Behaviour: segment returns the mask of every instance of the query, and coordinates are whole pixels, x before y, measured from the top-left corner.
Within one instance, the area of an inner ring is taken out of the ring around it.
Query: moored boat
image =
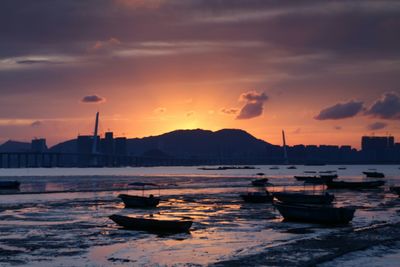
[[[273,196],[266,191],[267,192],[249,192],[246,194],[242,194],[240,195],[242,199],[246,202],[253,203],[261,203],[272,202],[273,198]]]
[[[324,224],[330,224],[334,225],[341,224],[346,224],[350,222],[354,217],[355,209],[347,207],[337,207],[322,205],[304,205],[288,204],[277,201],[273,203],[285,220],[290,221],[295,221],[315,223]]]
[[[20,185],[20,182],[16,181],[0,181],[0,189],[19,189]]]
[[[384,173],[382,173],[374,171],[364,171],[363,174],[367,176],[365,177],[376,178],[383,178],[385,177]]]
[[[262,179],[258,179],[254,180],[251,182],[253,186],[261,187],[265,187],[268,183],[268,178],[260,178]]]
[[[304,183],[317,184],[324,184],[328,182],[328,181],[332,181],[333,177],[323,176],[294,176],[295,179],[299,181],[303,181]]]
[[[189,230],[192,225],[193,221],[189,220],[166,220],[156,219],[150,216],[148,218],[144,217],[131,217],[114,214],[109,217],[112,220],[119,225],[127,229],[136,230],[142,230],[152,232],[178,233],[181,232],[189,232]]]
[[[144,196],[140,196],[124,194],[121,194],[117,196],[124,202],[126,208],[146,208],[156,207],[159,203],[161,198],[157,197],[153,197],[155,196],[151,195],[148,197]]]
[[[273,198],[274,197],[281,202],[285,203],[302,204],[331,204],[334,199],[334,195],[332,194],[327,193],[323,194],[308,194],[304,193],[288,192],[275,192],[277,193],[273,193]]]
[[[395,193],[400,196],[400,186],[392,186],[391,188],[390,186],[390,191]]]
[[[363,181],[359,182],[339,181],[328,181],[326,184],[329,189],[370,189],[377,188],[384,185],[386,181]]]

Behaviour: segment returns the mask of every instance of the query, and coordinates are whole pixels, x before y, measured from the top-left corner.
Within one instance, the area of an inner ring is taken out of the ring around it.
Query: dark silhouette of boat
[[[346,170],[348,168],[344,167],[340,167],[337,169],[342,170]]]
[[[328,181],[326,184],[329,189],[370,189],[377,188],[384,185],[386,181],[365,181],[359,182],[339,181]]]
[[[268,185],[268,178],[260,178],[262,179],[258,179],[254,180],[251,182],[253,186],[262,187],[266,187],[264,186]]]
[[[245,202],[254,203],[261,203],[272,202],[273,198],[273,196],[267,191],[263,192],[249,192],[246,194],[242,194],[240,195]]]
[[[325,175],[323,176],[294,176],[295,179],[299,181],[303,181],[304,183],[315,184],[325,184],[329,181],[331,181],[335,178],[332,176]]]
[[[140,196],[124,194],[121,194],[117,196],[124,202],[126,208],[149,208],[156,207],[159,203],[161,198],[157,197],[152,196],[154,195],[147,196],[149,197],[144,196]]]
[[[275,201],[274,205],[278,210],[285,220],[290,221],[309,222],[311,223],[328,224],[332,225],[345,224],[349,223],[354,217],[355,209],[347,207],[335,207],[328,205],[307,205],[291,204]]]
[[[273,198],[274,197],[278,200],[283,203],[304,204],[331,204],[334,199],[334,195],[332,194],[327,193],[323,194],[308,194],[304,193],[288,192],[275,192],[277,193],[273,193]]]
[[[269,168],[271,170],[277,170],[280,168],[278,166],[274,166]]]
[[[287,169],[297,169],[297,167],[295,166],[288,166]]]
[[[390,191],[395,193],[400,196],[400,186],[392,186],[391,188],[390,186]]]
[[[320,178],[325,179],[334,179],[338,178],[338,175],[336,174],[323,174],[319,175]]]
[[[119,225],[127,229],[134,230],[140,230],[158,233],[172,233],[189,232],[189,230],[192,225],[193,221],[189,220],[164,220],[156,219],[150,216],[146,218],[131,217],[114,214],[108,217]]]
[[[376,178],[383,178],[385,177],[384,173],[382,173],[374,171],[364,171],[363,174],[367,176],[365,177]]]
[[[0,181],[0,189],[19,189],[20,185],[20,182],[16,181]]]
[[[218,167],[201,167],[197,169],[202,170],[240,170],[244,169],[245,170],[258,169],[258,168],[251,166],[222,166]]]

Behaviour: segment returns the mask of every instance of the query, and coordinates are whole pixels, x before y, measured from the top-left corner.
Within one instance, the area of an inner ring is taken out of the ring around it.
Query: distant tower
[[[97,112],[96,115],[95,126],[94,130],[93,143],[92,150],[92,154],[96,154],[97,152],[97,144],[98,136],[97,138],[98,132],[98,124],[99,116],[99,112]]]
[[[288,160],[287,149],[285,135],[285,133],[283,129],[282,132],[283,143],[284,159],[284,164],[288,164],[289,162]]]

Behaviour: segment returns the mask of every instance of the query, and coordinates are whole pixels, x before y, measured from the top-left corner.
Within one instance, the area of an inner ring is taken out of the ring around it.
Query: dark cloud
[[[15,62],[18,64],[29,64],[27,65],[36,64],[53,64],[57,63],[52,61],[46,60],[19,60]]]
[[[233,115],[237,114],[237,113],[239,110],[235,108],[222,108],[220,111],[221,113],[229,115]]]
[[[241,94],[240,99],[242,101],[246,102],[246,103],[242,108],[239,113],[236,119],[250,119],[262,115],[263,111],[263,107],[264,103],[268,100],[268,96],[263,92],[259,93],[255,91],[252,91]]]
[[[100,96],[96,95],[86,95],[88,96],[84,96],[81,100],[82,103],[101,103],[105,102],[106,99]]]
[[[317,120],[332,120],[343,119],[353,117],[359,113],[363,108],[363,102],[361,101],[356,101],[352,100],[352,101],[345,103],[339,103],[330,107],[328,107],[320,111],[318,115],[314,117]]]
[[[342,130],[342,127],[340,126],[335,126],[334,129],[337,130]]]
[[[368,130],[380,130],[385,128],[389,125],[387,123],[381,122],[374,122],[376,123],[369,124],[367,127]]]
[[[32,127],[40,127],[43,123],[40,121],[37,120],[33,122],[29,125]]]
[[[392,92],[388,92],[383,94],[381,98],[375,101],[368,109],[364,114],[379,118],[386,119],[396,119],[394,120],[400,119],[400,97],[398,93]]]

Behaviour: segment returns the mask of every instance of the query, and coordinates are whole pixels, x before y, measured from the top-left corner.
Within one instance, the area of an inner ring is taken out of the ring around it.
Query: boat
[[[251,181],[251,182],[253,186],[261,187],[265,187],[268,183],[268,178],[260,178],[262,179],[258,179]]]
[[[336,174],[323,174],[318,176],[321,178],[324,179],[334,179],[338,178],[338,175]]]
[[[16,181],[0,181],[0,189],[19,189],[20,185],[20,182]]]
[[[326,184],[329,190],[330,189],[370,189],[377,188],[384,185],[386,181],[366,181],[358,182],[340,181],[328,181]]]
[[[271,170],[277,170],[280,168],[278,166],[274,166],[269,168]]]
[[[391,188],[390,186],[390,191],[394,193],[395,193],[400,196],[400,186],[392,186]]]
[[[277,201],[274,201],[274,205],[278,210],[285,220],[290,221],[295,221],[315,223],[336,225],[341,224],[347,224],[353,219],[354,215],[356,209],[348,207],[335,207],[328,205],[306,205],[290,204]]]
[[[197,169],[200,170],[246,170],[259,169],[253,166],[221,166],[219,167],[201,167]]]
[[[344,167],[339,167],[338,170],[346,170],[348,168]]]
[[[299,181],[303,181],[304,183],[317,184],[324,184],[328,182],[333,180],[333,177],[327,176],[294,176],[295,179]]]
[[[140,196],[124,194],[119,194],[118,196],[124,203],[126,208],[130,208],[149,207],[147,208],[156,207],[159,203],[161,198],[157,197],[152,196],[154,195],[147,196],[149,197],[144,196]]]
[[[131,217],[114,214],[108,217],[119,225],[127,229],[134,230],[141,230],[158,233],[160,232],[165,233],[172,233],[189,232],[189,230],[192,225],[193,221],[189,220],[164,220],[156,219],[150,215],[148,218],[142,217]]]
[[[288,192],[275,192],[277,193],[273,193],[273,197],[280,201],[281,202],[285,203],[302,204],[331,204],[334,199],[334,195],[332,194],[327,193],[323,194],[308,194],[304,193]]]
[[[246,194],[242,194],[240,195],[242,199],[246,202],[253,203],[261,203],[272,202],[273,198],[273,196],[267,191],[263,192],[249,192]]]
[[[297,167],[295,166],[291,166],[287,167],[287,169],[297,169]]]
[[[384,173],[382,173],[374,171],[364,171],[363,174],[367,176],[365,177],[376,178],[383,178],[385,177]]]

